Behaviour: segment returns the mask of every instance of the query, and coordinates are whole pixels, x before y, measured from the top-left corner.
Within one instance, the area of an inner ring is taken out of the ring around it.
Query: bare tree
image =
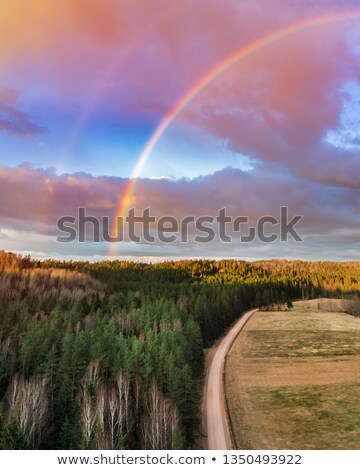
[[[120,370],[117,375],[116,381],[118,394],[118,405],[119,427],[120,435],[124,437],[129,430],[129,400],[130,384],[130,380],[127,374]],[[125,425],[125,431],[124,428],[124,423]]]
[[[108,391],[105,384],[98,385],[96,392],[96,406],[95,410],[96,422],[97,426],[96,435],[97,433],[95,447],[101,449],[106,449],[111,448],[108,437],[107,429],[108,413]]]
[[[138,374],[136,374],[133,380],[133,385],[135,404],[135,410],[136,414],[138,414],[140,406],[141,388],[141,376]]]
[[[100,400],[96,401],[97,392],[100,386],[100,361],[96,361],[90,362],[81,381],[80,402],[81,410],[80,415],[80,419],[84,443],[87,448],[91,445],[91,442],[94,432],[96,421],[100,412],[101,416],[101,419],[104,420],[105,408],[105,397],[101,396]]]
[[[93,399],[87,390],[82,390],[81,405],[81,409],[80,418],[83,438],[84,440],[85,446],[87,449],[90,445],[94,430],[96,419],[96,411],[94,407]]]
[[[115,449],[118,441],[119,435],[119,428],[121,419],[119,412],[120,407],[119,404],[119,397],[116,389],[113,387],[108,395],[109,403],[109,417],[110,439],[111,449]]]
[[[99,421],[102,427],[105,428],[105,414],[107,405],[108,397],[106,386],[102,384],[98,388],[96,392],[96,412],[97,418]]]
[[[82,381],[82,385],[83,387],[87,387],[88,385],[92,385],[94,389],[96,389],[100,381],[100,362],[101,361],[97,360],[89,363],[86,370]]]
[[[167,449],[171,448],[172,439],[175,428],[179,427],[179,414],[176,408],[169,399],[166,398],[155,383],[153,383],[147,395],[147,404],[146,402],[147,415],[143,421],[142,426],[142,433],[145,449]]]
[[[8,411],[9,415],[14,416],[18,421],[19,425],[23,432],[30,447],[35,448],[40,444],[42,436],[42,432],[48,417],[48,398],[45,377],[40,375],[31,377],[26,381],[22,376],[15,375],[11,383],[7,392]]]

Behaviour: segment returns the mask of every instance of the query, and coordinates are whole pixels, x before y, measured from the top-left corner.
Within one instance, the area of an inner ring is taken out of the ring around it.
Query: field
[[[360,319],[343,313],[340,301],[323,299],[314,301],[295,303],[292,312],[257,312],[250,320],[233,345],[227,357],[225,372],[225,384],[228,407],[236,449],[360,449],[360,346]]]

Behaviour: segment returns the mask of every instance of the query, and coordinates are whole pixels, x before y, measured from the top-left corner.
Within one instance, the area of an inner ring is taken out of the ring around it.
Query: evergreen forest
[[[250,262],[235,260],[189,260],[152,264],[112,261],[94,263],[82,262],[39,261],[0,251],[0,449],[196,449],[201,434],[200,415],[201,388],[204,371],[204,353],[242,313],[251,308],[291,308],[291,300],[324,296],[338,298],[347,297],[355,300],[352,314],[359,314],[360,263],[311,262],[278,260]]]

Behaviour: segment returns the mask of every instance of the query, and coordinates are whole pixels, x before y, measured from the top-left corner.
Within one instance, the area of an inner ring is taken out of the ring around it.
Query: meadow
[[[294,302],[294,308],[288,311],[271,311],[257,312],[239,335],[228,354],[225,373],[226,397],[236,449],[360,449],[360,418],[357,411],[360,405],[360,318],[348,315],[342,311],[346,306],[341,300],[329,299],[315,299],[310,301]]]

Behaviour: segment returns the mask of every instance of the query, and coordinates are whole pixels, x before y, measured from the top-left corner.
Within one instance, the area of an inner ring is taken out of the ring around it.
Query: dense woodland
[[[313,298],[322,295],[337,297],[346,296],[357,299],[360,289],[360,263],[307,262],[274,260],[250,263],[232,260],[167,262],[153,265],[127,262],[102,262],[92,264],[85,262],[36,261],[0,251],[0,447],[4,449],[173,449],[194,448],[200,434],[199,407],[204,365],[204,348],[209,347],[240,314],[250,308],[287,305],[290,299]],[[357,306],[351,313],[358,314]]]

